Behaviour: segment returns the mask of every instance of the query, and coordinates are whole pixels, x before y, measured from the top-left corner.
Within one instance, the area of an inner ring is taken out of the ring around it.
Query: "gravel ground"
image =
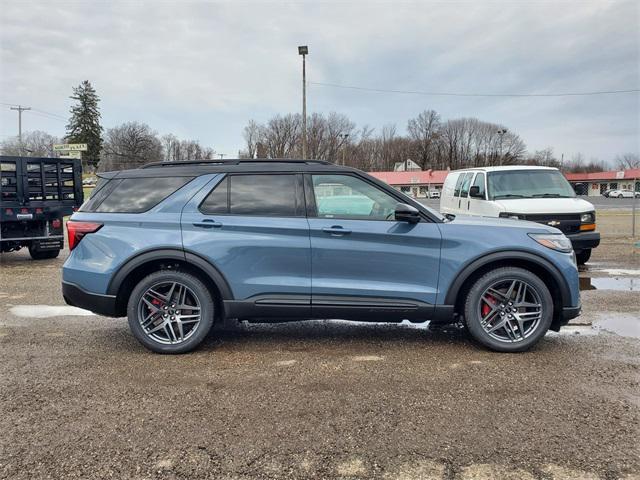
[[[581,325],[568,327],[565,334],[549,334],[534,350],[523,354],[496,354],[475,346],[457,329],[435,332],[409,326],[371,325],[331,321],[270,325],[229,325],[214,332],[198,352],[181,356],[161,356],[148,353],[131,337],[125,320],[56,312],[27,305],[63,306],[59,291],[61,260],[32,262],[24,252],[0,256],[0,478],[21,479],[46,478],[255,478],[592,479],[640,478],[640,399],[639,392],[640,340]],[[577,323],[597,323],[622,316],[639,325],[638,282],[634,290],[586,290],[583,296],[585,312]],[[640,262],[631,241],[616,239],[601,246],[581,276],[594,279],[637,278]],[[631,270],[630,274],[611,273],[612,268]],[[41,318],[28,317],[39,311]]]

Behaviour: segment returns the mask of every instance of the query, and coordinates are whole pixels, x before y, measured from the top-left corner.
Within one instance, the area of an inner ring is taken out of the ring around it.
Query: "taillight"
[[[66,225],[67,225],[69,248],[72,251],[78,244],[85,235],[98,231],[102,226],[102,224],[95,223],[91,222],[73,221],[69,220]]]
[[[29,209],[27,208],[21,208],[20,211],[21,214],[29,214]]]
[[[41,208],[36,208],[35,211],[36,214],[41,214],[43,213],[43,209]]]
[[[14,214],[13,209],[9,208],[6,208],[5,210],[5,214],[8,216],[12,216]]]
[[[59,219],[55,219],[51,221],[51,224],[52,228],[57,229],[59,229],[61,226],[61,220]]]

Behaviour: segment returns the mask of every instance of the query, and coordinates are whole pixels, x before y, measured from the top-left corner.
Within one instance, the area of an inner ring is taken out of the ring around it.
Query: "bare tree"
[[[246,150],[245,150],[247,158],[255,158],[257,153],[257,145],[262,140],[263,134],[262,127],[254,120],[250,120],[247,126],[244,127],[243,134],[244,139],[246,143]]]
[[[58,138],[42,131],[33,131],[29,132],[24,132],[22,136],[22,147],[17,136],[6,139],[0,143],[0,152],[4,155],[19,156],[21,155],[35,157],[52,157],[57,155],[53,150],[53,145],[62,141]]]
[[[138,122],[128,122],[119,126],[108,129],[106,133],[102,152],[103,160],[100,164],[102,169],[116,169],[135,168],[149,162],[163,160],[163,146],[155,131],[145,124]]]
[[[626,154],[617,155],[614,160],[616,167],[621,170],[640,168],[640,155],[633,153],[624,153]]]
[[[428,169],[435,160],[435,142],[439,135],[440,125],[440,115],[433,110],[425,110],[415,118],[408,121],[407,129],[410,137],[416,144],[416,157],[414,161],[419,164],[422,169]]]

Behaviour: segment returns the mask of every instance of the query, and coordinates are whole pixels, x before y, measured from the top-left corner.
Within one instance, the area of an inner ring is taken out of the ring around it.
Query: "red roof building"
[[[564,174],[579,195],[599,196],[607,189],[633,189],[635,179],[635,190],[640,192],[640,169],[628,169],[630,170],[587,173],[570,173]],[[417,198],[427,197],[430,190],[440,190],[449,172],[448,170],[428,170],[426,171],[400,171],[370,172],[370,174],[407,194]]]

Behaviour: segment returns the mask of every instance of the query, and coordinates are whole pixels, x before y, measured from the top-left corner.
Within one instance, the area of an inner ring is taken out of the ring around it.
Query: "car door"
[[[305,174],[305,191],[311,242],[312,296],[312,313],[314,317],[376,319],[429,318],[437,295],[441,237],[438,225],[424,218],[416,225],[394,220],[394,211],[400,199],[364,177],[355,174]]]
[[[238,317],[267,316],[295,316],[308,317],[310,312],[311,272],[309,229],[305,214],[302,175],[294,174],[229,174],[217,177],[185,206],[181,219],[184,250],[202,256],[220,271],[232,291],[235,302],[228,305]]]

